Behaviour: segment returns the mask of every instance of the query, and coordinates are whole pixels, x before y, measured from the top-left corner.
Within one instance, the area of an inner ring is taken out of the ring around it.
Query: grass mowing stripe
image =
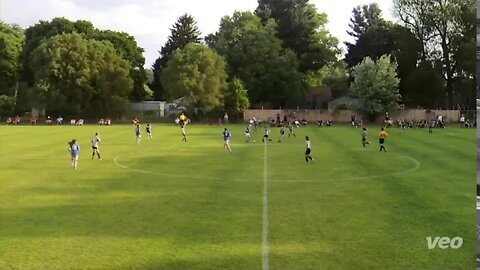
[[[267,164],[268,166],[267,153],[267,140],[264,143],[264,152],[263,181],[264,185],[263,186],[263,215],[262,238],[262,270],[269,270],[269,254],[268,231],[268,187],[267,183],[268,177]]]

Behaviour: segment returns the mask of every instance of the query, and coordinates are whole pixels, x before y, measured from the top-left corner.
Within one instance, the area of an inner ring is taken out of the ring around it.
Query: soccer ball
[[[253,143],[256,143],[256,140],[253,140]]]

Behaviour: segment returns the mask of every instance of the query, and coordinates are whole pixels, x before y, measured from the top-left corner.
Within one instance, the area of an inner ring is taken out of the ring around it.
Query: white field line
[[[396,155],[409,160],[412,161],[413,165],[411,168],[399,171],[389,173],[359,177],[341,178],[336,179],[334,178],[318,180],[311,180],[307,179],[303,180],[299,179],[287,179],[267,180],[270,182],[299,183],[319,183],[317,184],[336,182],[352,182],[364,180],[364,181],[382,178],[389,176],[401,175],[411,173],[417,170],[421,167],[421,163],[417,160],[409,156],[397,154]],[[119,159],[126,154],[120,154],[122,155],[115,156],[113,160],[114,164],[118,167],[132,172],[155,175],[159,176],[177,178],[184,178],[200,180],[204,180],[225,181],[225,178],[219,178],[207,176],[189,175],[182,175],[166,173],[155,172],[151,171],[132,168],[125,165],[119,162]],[[230,179],[230,181],[239,182],[258,182],[258,180],[250,179]],[[408,178],[404,178],[407,180]]]
[[[268,187],[267,158],[267,142],[264,142],[264,155],[263,160],[264,158],[263,175],[263,210],[262,243],[262,270],[269,270],[269,253],[268,230]]]

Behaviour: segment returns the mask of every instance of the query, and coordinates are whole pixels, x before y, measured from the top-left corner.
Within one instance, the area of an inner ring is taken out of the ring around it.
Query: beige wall
[[[244,112],[244,120],[246,121],[255,117],[260,120],[265,120],[271,117],[275,119],[278,112],[282,121],[285,114],[291,119],[295,112],[297,119],[305,119],[310,122],[315,122],[321,119],[326,120],[331,119],[335,122],[350,122],[351,115],[356,115],[357,119],[361,119],[364,120],[364,117],[359,113],[346,110],[335,113],[324,110],[323,111],[319,110],[248,110]],[[390,114],[390,118],[394,121],[398,119],[413,120],[425,120],[434,119],[441,113],[444,117],[444,121],[449,122],[458,122],[460,115],[460,111],[456,110],[432,110],[429,115],[425,110],[409,110]],[[383,115],[377,121],[383,121]]]

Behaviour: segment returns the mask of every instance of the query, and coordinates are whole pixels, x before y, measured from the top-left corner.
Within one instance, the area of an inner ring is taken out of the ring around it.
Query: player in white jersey
[[[305,158],[307,164],[310,161],[308,160],[313,161],[313,158],[310,156],[311,152],[311,142],[308,136],[305,137],[306,141],[306,145]]]
[[[265,128],[265,132],[262,140],[263,142],[268,141],[272,141],[270,137],[271,132],[270,129],[269,130],[266,126]]]
[[[92,145],[92,159],[94,159],[95,155],[96,153],[100,161],[101,159],[100,153],[98,148],[101,141],[100,136],[99,138],[99,133],[97,132],[94,137],[93,137],[91,141]]]

